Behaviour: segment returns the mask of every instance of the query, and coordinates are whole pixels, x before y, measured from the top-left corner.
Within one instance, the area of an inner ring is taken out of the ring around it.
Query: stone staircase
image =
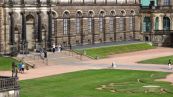
[[[67,65],[73,63],[71,64],[75,63],[79,63],[82,61],[92,60],[87,57],[82,55],[80,55],[78,54],[69,50],[64,50],[66,51],[51,53],[53,52],[48,52],[47,55],[48,53],[48,58],[46,59],[43,58],[44,55],[41,54],[41,56],[39,53],[35,53],[31,52],[30,54],[24,55],[21,54],[16,57],[16,59],[20,61],[24,61],[25,64],[32,68],[36,68],[45,66],[50,65],[56,65],[60,64]]]

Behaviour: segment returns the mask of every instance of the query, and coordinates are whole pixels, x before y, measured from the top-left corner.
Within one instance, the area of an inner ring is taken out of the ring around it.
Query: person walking
[[[20,74],[22,71],[22,65],[21,60],[19,64],[18,63],[18,67]]]
[[[46,61],[47,66],[48,64],[47,52],[48,51],[44,50],[44,58],[43,62]]]
[[[52,46],[53,53],[55,53],[56,47],[54,43]]]
[[[18,71],[17,70],[17,66],[14,61],[13,63],[12,61],[12,77],[17,77],[17,73]]]
[[[111,66],[112,68],[116,68],[117,66],[115,63],[115,61],[113,61]]]
[[[168,69],[171,70],[172,70],[172,65],[171,67],[172,63],[170,58],[168,64]]]
[[[61,50],[61,45],[59,43],[58,48],[58,52],[62,51]]]
[[[22,68],[21,71],[22,69],[21,73],[24,73],[25,68],[25,64],[23,62],[22,64]]]

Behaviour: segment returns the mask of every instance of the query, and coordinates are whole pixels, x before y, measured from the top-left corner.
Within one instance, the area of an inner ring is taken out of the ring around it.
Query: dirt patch
[[[172,83],[173,86],[173,74],[169,74],[166,78],[162,79],[158,79],[157,81],[163,81]]]

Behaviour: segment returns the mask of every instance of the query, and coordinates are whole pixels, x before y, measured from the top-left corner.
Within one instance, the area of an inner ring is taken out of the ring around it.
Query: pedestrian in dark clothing
[[[168,64],[168,69],[172,70],[172,65],[171,67],[172,63],[170,58]]]
[[[48,51],[44,50],[44,58],[47,58],[47,52]]]
[[[55,53],[56,49],[56,47],[54,43],[52,47],[53,53]]]
[[[48,65],[47,52],[48,51],[44,50],[44,58],[43,63],[45,61],[47,65]]]
[[[25,65],[26,64],[22,63],[21,68],[21,73],[23,74],[25,69]]]
[[[12,61],[12,77],[17,77],[17,73],[18,71],[17,70],[17,66],[14,61],[13,63]]]
[[[15,64],[16,63],[12,62],[12,77],[14,77],[15,71]]]

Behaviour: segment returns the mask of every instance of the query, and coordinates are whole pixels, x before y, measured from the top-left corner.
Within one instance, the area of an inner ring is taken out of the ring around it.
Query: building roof
[[[53,0],[49,0],[53,3],[57,3],[61,4],[62,2],[62,4],[67,3],[76,3],[74,4],[79,3],[90,3],[91,4],[96,2],[95,1],[97,2],[96,3],[99,3],[97,4],[102,3],[103,3],[103,4],[107,1],[107,3],[116,3],[116,2],[120,4],[126,3],[126,0]],[[23,1],[27,4],[36,4],[37,2],[37,0],[25,0]],[[139,2],[139,0],[138,0],[127,0],[127,3],[129,4],[133,4],[136,2],[134,1]],[[15,3],[13,4],[19,4],[21,0],[11,0]],[[44,4],[45,2],[46,4],[47,0],[40,0],[40,2]],[[10,0],[5,0],[3,1],[7,2]],[[1,1],[3,0],[0,0]]]

